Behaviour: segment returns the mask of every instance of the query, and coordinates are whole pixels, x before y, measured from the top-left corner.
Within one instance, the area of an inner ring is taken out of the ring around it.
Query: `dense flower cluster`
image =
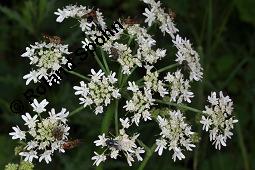
[[[85,6],[69,5],[62,9],[58,9],[58,11],[54,13],[54,14],[58,15],[58,19],[57,17],[56,21],[61,23],[64,19],[71,18],[75,18],[79,20],[81,29],[86,32],[86,31],[90,32],[91,30],[92,22],[89,22],[88,19],[89,16],[93,16],[92,13],[94,14],[94,12],[95,12],[95,16],[93,17],[96,17],[99,25],[103,28],[107,27],[106,26],[106,22],[105,24],[102,14],[98,9],[95,11],[94,10]]]
[[[124,120],[120,119],[121,122],[122,120],[122,124],[123,128],[119,130],[119,135],[113,138],[110,137],[106,137],[105,134],[99,135],[99,139],[93,142],[98,146],[101,146],[102,148],[106,148],[104,152],[101,154],[97,154],[99,153],[95,152],[96,155],[91,159],[96,161],[94,162],[97,166],[102,162],[103,162],[109,157],[113,159],[117,159],[118,155],[119,157],[121,153],[126,157],[129,166],[132,166],[132,162],[134,162],[136,157],[137,161],[141,161],[144,159],[139,155],[144,153],[145,152],[143,148],[138,146],[137,147],[136,140],[140,134],[136,134],[131,137],[127,134],[126,135],[125,128],[129,128],[129,121],[128,119]]]
[[[227,138],[231,138],[234,124],[238,122],[232,114],[233,110],[233,103],[231,99],[220,92],[218,98],[215,91],[208,98],[210,105],[205,107],[204,112],[186,105],[192,102],[195,95],[191,90],[191,82],[203,80],[203,69],[199,61],[199,56],[188,39],[182,37],[178,34],[179,30],[175,27],[173,14],[165,13],[160,3],[153,0],[142,0],[150,6],[144,12],[146,27],[132,19],[117,20],[119,29],[114,26],[115,31],[108,29],[100,12],[84,6],[70,5],[54,13],[59,16],[56,21],[61,22],[67,18],[74,18],[79,21],[81,29],[85,34],[83,45],[83,49],[92,51],[91,45],[94,49],[93,54],[101,69],[97,72],[92,68],[89,77],[73,72],[72,74],[84,79],[79,86],[74,86],[74,94],[79,97],[80,103],[84,108],[88,106],[97,114],[107,115],[105,121],[114,114],[115,132],[114,136],[108,129],[94,142],[103,152],[96,151],[92,159],[96,166],[110,158],[117,159],[124,156],[130,166],[135,161],[143,161],[142,154],[149,149],[143,142],[138,140],[139,134],[134,131],[132,136],[128,135],[132,125],[137,125],[131,130],[135,130],[138,126],[148,120],[156,122],[161,130],[153,147],[159,156],[166,149],[173,153],[171,158],[175,161],[185,159],[185,151],[191,151],[195,146],[194,134],[191,130],[191,125],[186,123],[185,112],[202,113],[201,119],[202,129],[210,132],[210,138],[217,150],[226,145]],[[35,159],[49,163],[54,151],[64,152],[64,145],[67,140],[69,128],[67,124],[67,118],[69,114],[64,108],[57,114],[53,108],[48,117],[44,118],[45,107],[48,103],[45,99],[40,103],[35,99],[31,105],[36,114],[31,116],[28,112],[22,117],[28,130],[22,131],[19,126],[13,127],[14,132],[9,133],[13,139],[18,139],[27,143],[19,154],[27,161],[31,162]],[[21,56],[30,58],[30,64],[37,67],[24,77],[26,84],[39,82],[44,77],[50,84],[53,80],[49,77],[57,73],[61,66],[69,64],[65,56],[70,54],[66,45],[58,43],[37,43],[26,48],[27,52]],[[174,63],[163,68],[158,68],[160,60],[169,59],[167,50],[157,47],[156,41],[147,29],[154,24],[159,27],[164,36],[167,32],[171,37],[171,42],[177,50],[175,55],[176,59],[167,61]],[[114,113],[112,108],[107,109],[113,100]],[[100,43],[90,45],[94,41],[99,40],[101,36]],[[11,164],[7,167],[16,168],[16,164]],[[118,75],[112,72],[119,68]],[[134,80],[139,74],[140,80]],[[100,50],[102,59],[97,54]],[[161,105],[170,106],[162,109]],[[140,72],[134,76],[136,69]],[[110,60],[113,64],[107,65]],[[109,132],[112,137],[106,136]],[[78,112],[79,108],[71,114]],[[118,128],[121,122],[122,127]],[[110,66],[115,66],[111,70]]]
[[[147,18],[146,17],[145,23],[148,23],[148,26],[151,26],[153,22],[157,21],[160,23],[160,27],[159,27],[161,31],[165,34],[165,32],[167,33],[173,38],[175,37],[174,34],[179,31],[175,26],[175,25],[173,22],[173,16],[170,15],[164,12],[164,10],[160,7],[161,5],[160,1],[156,2],[153,0],[144,0],[142,1],[150,6],[150,8],[151,9],[145,8],[145,13],[143,13]]]
[[[22,152],[18,154],[25,157],[25,161],[31,162],[35,159],[39,159],[40,163],[43,159],[47,164],[52,160],[51,158],[54,152],[57,151],[61,152],[65,152],[63,145],[68,138],[69,132],[69,128],[67,124],[67,117],[69,113],[66,109],[62,108],[62,109],[58,114],[53,107],[48,113],[48,118],[42,118],[42,117],[46,111],[45,107],[47,106],[48,102],[45,98],[40,104],[35,98],[34,101],[31,105],[33,107],[33,111],[37,113],[31,116],[29,113],[22,115],[22,119],[24,120],[27,127],[27,131],[22,131],[19,126],[13,127],[14,132],[11,132],[12,139],[18,139],[25,142],[26,146],[24,147]]]
[[[113,73],[106,77],[102,71],[103,70],[100,70],[96,73],[92,68],[91,73],[92,73],[91,77],[91,81],[87,84],[86,84],[82,81],[80,82],[80,86],[74,86],[75,91],[76,89],[75,95],[79,95],[82,96],[78,99],[82,102],[79,103],[84,105],[84,107],[94,104],[96,105],[95,112],[95,114],[102,113],[103,113],[103,106],[108,106],[113,98],[117,99],[118,98],[120,97],[119,89],[115,88],[114,84],[118,81],[115,77],[115,73]]]
[[[210,141],[213,141],[213,145],[214,143],[216,149],[221,149],[221,145],[226,147],[226,142],[227,138],[232,138],[230,137],[234,134],[230,131],[234,128],[233,125],[239,121],[232,116],[231,116],[233,109],[233,103],[229,96],[223,96],[222,92],[219,93],[219,99],[216,95],[216,92],[212,92],[210,97],[208,95],[208,100],[210,104],[210,106],[206,106],[205,109],[207,110],[203,111],[204,115],[203,115],[201,120],[200,123],[203,124],[203,130],[208,131],[209,129],[210,135]]]
[[[134,122],[138,127],[141,117],[142,117],[144,121],[151,120],[151,115],[149,111],[149,110],[154,103],[152,103],[156,100],[152,98],[152,94],[150,89],[144,88],[143,91],[139,90],[138,86],[134,83],[136,82],[128,82],[129,86],[127,89],[130,91],[132,91],[133,95],[132,99],[126,101],[126,105],[122,108],[124,108],[129,112],[134,113],[134,115],[132,117],[132,122]]]
[[[193,50],[189,41],[185,38],[186,39],[182,39],[179,35],[177,35],[175,40],[173,40],[173,42],[175,46],[178,50],[177,55],[176,53],[177,58],[176,60],[179,64],[183,64],[185,69],[187,66],[187,68],[190,72],[190,74],[189,79],[192,80],[198,81],[202,79],[202,74],[203,76],[202,70],[203,70],[199,62],[199,57],[197,52]]]
[[[190,126],[184,122],[185,118],[182,113],[178,110],[176,111],[169,111],[169,114],[165,117],[158,116],[157,118],[161,131],[160,136],[161,134],[161,138],[156,140],[156,143],[157,147],[155,151],[160,155],[162,155],[163,150],[168,148],[169,151],[173,150],[174,154],[173,153],[172,157],[175,162],[176,158],[180,159],[179,160],[186,158],[185,157],[182,151],[185,149],[189,151],[191,151],[193,146],[194,148],[195,146],[192,142],[191,138],[193,133]]]
[[[66,57],[64,56],[70,54],[68,50],[68,45],[65,45],[53,43],[48,43],[44,42],[40,43],[36,42],[34,45],[30,45],[30,47],[27,47],[25,53],[20,56],[25,57],[26,57],[30,59],[30,65],[35,66],[33,67],[31,72],[22,78],[26,79],[26,85],[27,85],[32,81],[35,83],[39,82],[44,77],[51,86],[52,82],[53,81],[57,81],[55,80],[53,75],[57,76],[59,80],[62,79],[58,76],[57,71],[62,67],[60,66],[66,65],[71,66]]]
[[[164,77],[164,78],[167,83],[169,83],[170,91],[170,101],[173,101],[179,103],[183,103],[181,102],[186,101],[189,103],[192,101],[189,99],[194,97],[193,92],[192,93],[189,89],[190,87],[189,82],[188,80],[184,80],[183,75],[180,71],[181,70],[179,70],[174,73],[167,72],[167,76]]]
[[[152,67],[150,66],[149,66],[145,69],[147,69],[146,75],[144,77],[144,83],[147,89],[152,89],[152,91],[157,92],[159,93],[161,97],[163,97],[168,94],[168,92],[166,88],[165,89],[165,85],[162,80],[159,80],[159,73],[157,71],[153,72],[151,72]]]

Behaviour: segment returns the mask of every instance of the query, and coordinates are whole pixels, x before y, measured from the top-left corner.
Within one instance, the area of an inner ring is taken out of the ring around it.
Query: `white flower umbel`
[[[42,117],[47,113],[43,113],[47,110],[43,108],[48,104],[49,103],[45,100],[40,104],[47,103],[40,107],[43,109],[38,110],[38,109],[33,110],[37,113],[33,116],[31,116],[30,113],[25,113],[27,114],[21,116],[25,123],[24,125],[28,127],[26,131],[21,131],[18,126],[13,128],[14,132],[8,134],[12,135],[12,139],[19,139],[23,141],[27,145],[23,149],[18,155],[25,157],[24,160],[31,162],[35,159],[39,159],[40,163],[43,159],[48,164],[52,159],[53,153],[57,150],[60,152],[65,152],[64,147],[63,149],[63,144],[67,141],[69,133],[69,129],[70,129],[66,123],[67,121],[67,116],[70,114],[63,107],[62,111],[56,114],[54,109],[51,110],[48,117],[44,118]],[[35,100],[31,107],[38,106],[38,102],[39,101]]]
[[[115,77],[115,73],[112,73],[106,77],[102,71],[103,70],[100,70],[96,73],[92,68],[91,73],[92,73],[91,77],[91,81],[87,84],[86,84],[82,81],[80,82],[80,86],[73,86],[74,90],[76,90],[75,95],[79,95],[82,96],[78,99],[81,101],[80,104],[83,104],[84,107],[91,106],[89,105],[95,104],[95,114],[102,113],[103,111],[103,107],[109,105],[112,99],[116,99],[120,97],[119,88],[118,90],[115,86],[117,80]]]
[[[182,113],[178,110],[176,111],[169,111],[168,115],[164,117],[158,116],[157,119],[159,126],[161,130],[161,138],[157,139],[156,142],[157,147],[155,151],[156,153],[157,151],[159,155],[162,155],[163,151],[163,150],[168,148],[169,151],[173,151],[173,153],[172,158],[175,162],[177,157],[180,160],[184,159],[185,157],[183,153],[184,149],[192,152],[192,148],[196,145],[192,144],[192,140],[191,138],[193,133],[191,130],[191,126],[184,122],[185,118]]]
[[[127,109],[125,110],[134,114],[131,119],[132,123],[134,122],[138,127],[140,120],[141,116],[142,117],[144,121],[151,120],[151,115],[149,111],[152,105],[154,105],[154,103],[152,103],[156,100],[152,98],[151,90],[146,88],[143,89],[143,92],[140,90],[138,88],[135,84],[135,83],[128,82],[129,86],[127,89],[133,92],[133,95],[131,100],[126,101],[126,105],[123,108]]]
[[[215,144],[215,148],[220,150],[222,145],[223,146],[227,146],[226,145],[227,138],[232,138],[230,137],[234,134],[230,131],[234,128],[234,124],[238,122],[238,121],[235,117],[231,115],[233,111],[233,103],[229,96],[224,96],[222,92],[220,90],[219,97],[216,96],[216,92],[212,92],[210,97],[208,95],[208,100],[210,104],[210,106],[205,106],[205,111],[204,109],[203,114],[200,123],[203,124],[203,130],[208,131],[209,129],[210,137],[210,141],[213,141],[213,144]]]
[[[142,1],[150,6],[150,9],[146,8],[145,9],[145,13],[143,13],[147,18],[146,17],[145,23],[148,23],[148,26],[151,26],[153,22],[158,21],[160,24],[160,29],[163,34],[168,33],[173,39],[174,37],[174,35],[179,31],[175,26],[174,22],[173,21],[173,16],[170,15],[172,14],[168,14],[163,11],[165,10],[160,7],[161,5],[160,1],[156,2],[153,0],[142,0]]]
[[[139,60],[140,61],[144,62],[147,66],[147,64],[152,64],[150,65],[157,63],[157,61],[165,57],[166,55],[166,50],[157,48],[159,49],[153,50],[152,48],[156,43],[157,42],[153,39],[152,39],[151,35],[148,34],[146,29],[141,27],[137,24],[127,27],[127,28],[128,33],[133,37],[134,37],[137,43],[138,43],[138,47],[136,56]]]
[[[58,11],[54,13],[54,14],[58,15],[58,19],[57,17],[56,21],[61,23],[65,19],[70,18],[74,18],[79,20],[82,31],[89,32],[91,31],[91,23],[90,19],[94,20],[96,22],[104,29],[106,25],[103,18],[102,13],[101,13],[98,8],[96,11],[92,9],[85,6],[69,5],[62,9],[58,9]]]
[[[116,159],[122,155],[124,155],[126,158],[129,165],[130,166],[132,166],[132,162],[136,161],[135,160],[141,161],[144,159],[139,155],[145,152],[143,148],[138,146],[137,147],[136,140],[140,134],[136,134],[131,137],[125,132],[124,128],[119,130],[119,135],[113,138],[107,137],[106,137],[104,133],[103,135],[99,135],[99,140],[94,141],[94,142],[96,146],[100,146],[105,149],[103,153],[100,156],[99,154],[95,152],[96,156],[92,157],[92,160],[95,160],[94,164],[98,166],[100,162],[103,162],[108,158]],[[124,122],[125,126],[127,126],[127,122]],[[127,118],[126,121],[128,121]]]
[[[144,83],[147,89],[152,89],[152,91],[157,92],[159,93],[161,97],[164,97],[167,93],[168,95],[168,92],[165,87],[165,85],[162,81],[158,79],[159,75],[159,73],[157,71],[153,72],[151,72],[152,66],[147,66],[146,68],[147,70],[145,77],[144,75],[144,80],[145,82]]]
[[[69,63],[65,56],[70,54],[70,52],[68,52],[68,45],[65,45],[53,43],[48,43],[44,42],[40,43],[37,42],[33,45],[29,45],[31,46],[26,48],[27,51],[23,54],[20,56],[25,57],[26,57],[30,59],[30,64],[32,67],[32,71],[28,74],[23,77],[23,79],[26,79],[26,85],[27,85],[32,81],[35,83],[39,82],[44,77],[51,86],[53,81],[54,82],[58,83],[61,78],[58,74],[58,70],[63,66]]]
[[[199,57],[198,53],[194,50],[192,49],[190,41],[185,38],[186,39],[183,39],[177,34],[175,39],[173,40],[172,40],[175,46],[178,50],[177,55],[176,53],[177,58],[176,60],[178,63],[183,65],[186,70],[188,70],[190,75],[189,76],[190,81],[194,80],[197,81],[201,80],[203,75],[203,69],[199,61]]]
[[[117,55],[117,60],[120,64],[121,65],[123,74],[129,74],[131,73],[131,69],[136,65],[140,66],[141,64],[140,60],[137,57],[132,55],[132,51],[131,50],[127,45],[123,44],[122,44],[115,42],[113,46],[110,51],[110,56],[108,57],[114,57],[112,56]],[[118,54],[115,54],[116,53]]]
[[[180,71],[181,70],[177,70],[176,72],[172,74],[169,72],[168,72],[166,77],[164,77],[164,78],[167,83],[165,84],[169,83],[170,93],[170,101],[175,101],[173,102],[181,103],[184,101],[191,103],[191,98],[193,98],[194,97],[193,92],[192,93],[189,89],[190,87],[189,80],[184,80],[183,75]]]

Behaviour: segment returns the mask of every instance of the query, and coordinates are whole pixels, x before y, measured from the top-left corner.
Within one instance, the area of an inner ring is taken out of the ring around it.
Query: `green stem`
[[[139,167],[138,170],[143,170],[147,164],[149,160],[153,154],[156,148],[156,144],[155,143],[152,147],[146,150],[146,155],[143,161]]]
[[[105,56],[105,54],[102,48],[100,48],[101,53],[103,60],[104,65],[106,69],[108,75],[110,72],[110,70],[107,62]]]
[[[115,129],[116,135],[117,137],[119,133],[118,120],[118,109],[119,101],[120,100],[116,99],[115,108]]]
[[[99,58],[95,52],[94,51],[95,58],[101,69],[106,73],[107,73],[107,72]]]
[[[71,74],[81,78],[87,81],[91,81],[89,80],[91,79],[79,73],[73,71],[69,71],[66,69],[64,69],[65,71]]]
[[[160,73],[173,68],[179,65],[178,63],[174,64],[173,64],[165,67],[158,70],[157,72]]]
[[[165,104],[170,106],[174,106],[174,107],[183,109],[192,111],[193,112],[200,113],[200,114],[204,113],[200,110],[187,106],[183,104],[180,104],[168,102],[156,99],[155,101],[158,103]]]
[[[84,106],[82,106],[78,108],[71,112],[68,116],[69,117],[83,110],[84,108],[85,110]]]
[[[240,125],[240,123],[237,123],[236,132],[237,130],[238,137],[238,141],[241,151],[244,163],[244,169],[246,170],[250,170],[249,162],[246,148],[245,147],[244,140],[243,142],[243,137]]]

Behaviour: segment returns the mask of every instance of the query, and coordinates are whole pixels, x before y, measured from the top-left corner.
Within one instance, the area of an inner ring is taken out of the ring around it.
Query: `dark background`
[[[191,105],[200,109],[204,108],[206,97],[211,91],[226,91],[234,101],[235,113],[239,121],[234,131],[233,139],[228,141],[227,146],[220,151],[215,150],[208,140],[208,134],[203,134],[202,140],[194,151],[190,153],[186,153],[187,157],[184,161],[173,162],[170,154],[166,152],[160,157],[154,154],[145,169],[152,170],[177,170],[190,169],[213,170],[250,170],[255,169],[255,93],[255,67],[254,62],[255,58],[255,0],[250,0],[162,0],[163,6],[172,9],[176,14],[175,22],[180,30],[180,34],[190,39],[195,49],[199,52],[204,70],[204,77],[203,82],[194,84],[195,101]],[[0,170],[9,162],[19,162],[19,157],[14,157],[14,148],[17,143],[8,136],[12,126],[22,125],[20,115],[12,113],[9,108],[10,102],[16,98],[20,97],[26,89],[37,87],[33,85],[27,87],[22,77],[30,71],[29,61],[20,57],[28,45],[41,40],[43,33],[61,36],[65,43],[72,44],[71,48],[76,48],[81,46],[82,35],[79,28],[75,22],[71,20],[65,21],[61,24],[55,22],[57,16],[53,14],[58,8],[62,8],[69,3],[93,6],[101,9],[109,23],[123,17],[134,16],[141,18],[145,6],[142,2],[134,0],[109,0],[73,1],[63,0],[59,1],[53,0],[0,0],[0,120]],[[100,132],[102,117],[97,116],[88,109],[71,118],[71,139],[81,138],[85,141],[78,147],[64,154],[55,154],[53,162],[49,165],[37,164],[35,169],[75,170],[96,169],[92,165],[91,157],[95,148],[92,143]],[[74,97],[72,86],[78,84],[79,79],[68,75],[61,85],[47,91],[47,97],[43,96],[39,99],[47,98],[50,102],[52,107],[59,109],[63,106],[71,111],[78,107],[78,98]],[[138,164],[128,168],[126,161],[107,161],[104,165],[104,169],[137,169]],[[78,72],[85,74],[97,63],[90,57],[83,65],[78,67]],[[150,130],[145,130],[141,137],[150,145],[155,139]],[[170,44],[170,39],[157,40],[164,47]],[[139,128],[151,129],[154,124],[149,124]]]

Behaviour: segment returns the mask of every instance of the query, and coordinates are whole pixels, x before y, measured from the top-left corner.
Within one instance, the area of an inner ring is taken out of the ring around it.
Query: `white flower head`
[[[115,87],[116,85],[117,80],[115,78],[115,73],[112,73],[106,77],[101,69],[97,73],[93,68],[91,71],[91,81],[87,84],[85,84],[82,80],[80,83],[81,86],[73,86],[74,90],[76,90],[75,95],[79,95],[82,96],[78,99],[81,101],[80,104],[83,104],[84,107],[89,106],[93,104],[95,105],[95,111],[94,109],[95,114],[102,113],[103,113],[103,110],[104,106],[108,106],[111,102],[113,99],[117,99],[121,97],[119,91],[120,90]]]
[[[189,151],[191,151],[193,146],[194,148],[195,146],[191,140],[193,132],[191,131],[191,127],[186,123],[184,122],[185,118],[182,113],[178,110],[176,111],[169,111],[168,115],[164,118],[160,116],[156,117],[159,124],[161,131],[160,136],[161,134],[161,138],[157,139],[156,142],[157,148],[156,146],[155,152],[159,152],[157,153],[162,156],[163,150],[168,148],[169,151],[173,151],[174,152],[172,158],[175,162],[177,157],[180,160],[184,159],[185,157],[182,151],[185,149]]]
[[[21,116],[24,121],[27,127],[27,131],[21,131],[18,126],[12,128],[15,132],[10,133],[13,139],[19,139],[27,143],[22,152],[18,153],[22,156],[25,157],[25,161],[31,162],[35,159],[40,159],[37,161],[41,162],[43,159],[47,163],[51,162],[51,157],[56,149],[60,152],[64,152],[63,144],[67,141],[69,133],[69,128],[66,123],[69,112],[66,112],[66,109],[62,108],[61,112],[55,114],[55,109],[51,109],[48,117],[44,118],[46,114],[39,114],[46,110],[44,107],[49,103],[46,99],[39,103],[36,99],[32,105],[36,114],[33,117],[29,112]],[[40,116],[40,120],[36,119]]]
[[[113,159],[117,159],[120,154],[123,153],[123,154],[126,158],[129,165],[132,166],[132,162],[135,161],[135,157],[138,161],[142,161],[144,159],[140,156],[145,152],[142,147],[138,147],[136,143],[136,139],[138,138],[139,134],[136,134],[131,137],[127,135],[124,129],[120,129],[119,134],[120,135],[113,138],[107,137],[106,138],[105,134],[101,135],[99,135],[99,140],[94,141],[95,144],[104,148],[107,148],[103,154],[99,154],[95,152],[96,156],[92,157],[92,160],[95,160],[94,165],[95,163],[97,167],[101,162],[104,162],[108,157]],[[128,124],[128,119],[123,120],[122,118],[121,120],[122,122],[126,122],[123,124]]]
[[[233,107],[233,103],[229,96],[224,96],[222,92],[220,90],[219,97],[217,97],[216,92],[212,92],[210,97],[208,95],[208,100],[210,104],[210,106],[205,106],[205,111],[204,109],[203,114],[200,123],[203,124],[203,130],[208,131],[209,131],[210,135],[210,141],[213,141],[213,144],[215,144],[215,148],[220,150],[222,146],[226,146],[226,142],[229,137],[230,139],[233,134],[231,131],[234,127],[234,124],[238,122],[238,120],[233,116],[232,115]]]
[[[66,56],[70,54],[68,50],[68,45],[63,45],[59,43],[52,42],[48,43],[44,42],[40,43],[37,42],[33,45],[29,45],[31,46],[26,48],[27,51],[23,54],[20,56],[25,57],[30,59],[30,64],[32,68],[32,71],[28,74],[23,77],[23,79],[26,79],[26,85],[28,85],[32,80],[34,83],[38,83],[43,78],[50,84],[48,85],[52,85],[53,82],[59,83],[59,81],[62,78],[58,75],[58,71],[62,66],[67,65],[67,67],[71,66],[66,57]]]

